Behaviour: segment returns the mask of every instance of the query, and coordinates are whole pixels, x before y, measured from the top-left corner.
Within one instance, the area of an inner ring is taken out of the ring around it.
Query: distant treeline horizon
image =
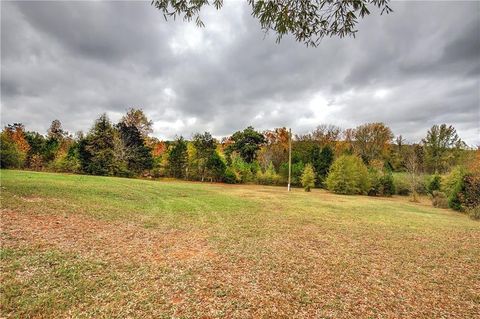
[[[8,124],[1,133],[1,167],[89,174],[93,175],[171,177],[193,180],[239,183],[253,182],[271,184],[285,183],[288,169],[288,154],[289,132],[285,127],[260,132],[250,126],[227,137],[216,139],[208,132],[196,133],[188,140],[181,136],[174,139],[163,141],[151,136],[153,124],[141,109],[130,108],[118,123],[114,123],[103,113],[88,132],[74,135],[64,130],[59,120],[53,120],[46,135],[26,129],[22,123]],[[458,135],[454,127],[446,124],[434,125],[425,134],[423,139],[415,143],[407,143],[402,135],[394,136],[391,129],[382,122],[362,124],[354,128],[343,129],[333,124],[321,124],[310,133],[292,135],[292,185],[300,185],[300,177],[306,165],[311,164],[315,173],[315,186],[324,187],[329,170],[335,159],[345,155],[358,156],[367,167],[396,172],[407,172],[407,161],[414,153],[421,173],[447,173],[453,166],[465,164],[475,149],[468,146]]]

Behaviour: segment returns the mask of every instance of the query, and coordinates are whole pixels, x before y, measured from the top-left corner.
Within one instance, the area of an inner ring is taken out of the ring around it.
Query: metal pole
[[[290,193],[291,185],[291,156],[292,146],[292,142],[291,127],[289,130],[289,161],[288,178],[288,190]]]

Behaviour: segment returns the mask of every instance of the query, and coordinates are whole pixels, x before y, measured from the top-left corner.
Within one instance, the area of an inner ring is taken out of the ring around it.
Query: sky
[[[212,8],[200,12],[205,28],[180,20],[166,21],[161,13],[147,2],[108,1],[45,2],[1,1],[1,126],[20,121],[28,129],[45,134],[52,120],[59,119],[69,132],[88,131],[99,114],[106,113],[112,121],[118,121],[129,107],[141,108],[153,122],[153,135],[162,139],[170,139],[180,135],[189,138],[193,133],[208,131],[219,138],[251,125],[260,130],[289,126],[295,134],[305,133],[324,123],[350,128],[369,122],[385,122],[396,135],[401,135],[411,142],[419,142],[432,125],[446,123],[454,126],[462,139],[472,146],[480,145],[480,2],[391,2],[393,13],[381,16],[377,9],[359,23],[356,38],[324,38],[317,48],[307,47],[287,36],[277,45],[275,33],[264,33],[245,0],[227,0],[219,12]]]

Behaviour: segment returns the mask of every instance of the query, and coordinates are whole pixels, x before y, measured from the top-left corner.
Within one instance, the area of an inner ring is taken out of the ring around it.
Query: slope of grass
[[[178,181],[156,181],[2,170],[1,174],[2,240],[1,315],[8,317],[97,317],[194,318],[202,317],[251,318],[290,318],[317,317],[324,318],[447,317],[470,318],[480,314],[480,224],[456,212],[432,208],[428,203],[415,204],[402,197],[376,198],[357,196],[340,196],[317,190],[307,193],[297,189],[290,193],[279,187],[190,183]]]

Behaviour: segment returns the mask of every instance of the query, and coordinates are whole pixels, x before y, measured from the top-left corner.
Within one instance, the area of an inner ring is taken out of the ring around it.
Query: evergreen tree
[[[96,120],[94,125],[85,140],[80,141],[79,145],[80,151],[80,158],[81,166],[86,173],[97,175],[113,175],[115,172],[114,148],[115,138],[115,131],[110,121],[104,113]]]
[[[124,158],[126,162],[129,171],[134,174],[138,174],[144,171],[152,168],[153,164],[153,158],[151,153],[151,149],[145,145],[145,142],[140,132],[136,126],[132,125],[128,125],[124,122],[120,122],[117,126],[123,146],[124,150]]]
[[[314,187],[315,185],[315,172],[312,165],[309,162],[305,167],[302,174],[301,179],[302,186],[303,186],[306,192],[310,192],[310,189]]]
[[[330,146],[328,144],[320,150],[319,146],[315,145],[312,151],[311,158],[312,164],[316,173],[316,186],[322,187],[326,178],[328,174],[329,169],[333,162],[334,158],[334,154]]]
[[[181,178],[185,177],[185,170],[187,166],[188,155],[187,154],[187,144],[185,140],[181,136],[174,141],[169,153],[168,159],[169,165],[169,170],[171,175],[176,178]]]
[[[214,151],[210,156],[207,161],[206,163],[206,167],[208,171],[208,173],[212,181],[221,181],[223,178],[225,173],[226,167],[225,163],[216,151]]]

